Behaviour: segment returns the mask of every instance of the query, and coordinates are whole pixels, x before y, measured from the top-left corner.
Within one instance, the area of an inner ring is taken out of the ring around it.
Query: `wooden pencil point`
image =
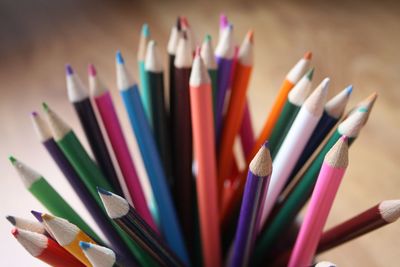
[[[339,168],[346,168],[348,164],[348,145],[347,136],[342,136],[330,150],[325,157],[324,161],[332,167]]]
[[[251,162],[249,166],[249,170],[254,174],[258,176],[263,177],[270,175],[272,171],[272,161],[268,146],[268,142],[265,142],[265,143],[260,149]]]
[[[379,210],[382,216],[382,217],[386,222],[391,223],[397,220],[400,216],[400,200],[386,200],[388,201],[384,201],[379,204]]]

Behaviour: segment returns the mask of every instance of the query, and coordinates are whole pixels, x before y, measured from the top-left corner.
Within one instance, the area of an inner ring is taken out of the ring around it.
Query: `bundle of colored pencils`
[[[150,39],[149,25],[143,25],[138,50],[138,64],[140,84],[136,83],[119,50],[116,55],[117,85],[133,132],[124,133],[109,88],[102,80],[94,65],[88,65],[89,91],[70,65],[66,65],[66,85],[69,100],[73,105],[92,151],[87,151],[74,131],[58,112],[43,102],[44,119],[38,112],[32,112],[32,122],[38,138],[86,207],[106,239],[102,239],[51,185],[44,177],[26,164],[11,156],[10,160],[25,186],[47,211],[31,211],[36,220],[6,216],[14,226],[12,234],[31,255],[52,266],[233,266],[336,266],[328,262],[314,263],[319,253],[336,247],[397,220],[400,215],[400,200],[386,200],[326,231],[324,227],[348,164],[348,150],[366,123],[377,96],[375,92],[346,113],[346,106],[353,87],[347,87],[327,101],[330,78],[324,78],[313,90],[312,81],[314,69],[310,67],[312,55],[309,51],[291,68],[285,78],[258,137],[254,136],[247,97],[253,66],[254,33],[250,30],[239,47],[234,40],[234,26],[221,14],[218,43],[214,49],[211,36],[207,35],[202,43],[197,43],[193,29],[185,17],[179,17],[172,28],[168,45],[168,73],[164,75],[163,58],[155,41]],[[134,134],[147,173],[147,177],[139,177],[125,137]],[[236,140],[240,140],[242,157],[246,160],[246,167],[241,169],[234,148]],[[309,200],[309,205],[301,223],[298,214]],[[144,187],[151,187],[150,194]]]

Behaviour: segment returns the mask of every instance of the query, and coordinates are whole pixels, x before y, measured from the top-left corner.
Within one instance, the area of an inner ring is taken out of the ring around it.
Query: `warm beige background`
[[[96,64],[100,73],[111,87],[131,143],[132,137],[115,88],[114,55],[116,49],[121,49],[129,66],[136,70],[135,57],[140,26],[144,21],[149,23],[153,36],[164,49],[170,28],[177,15],[187,15],[199,39],[207,32],[216,37],[219,11],[225,11],[235,26],[236,39],[239,43],[249,27],[255,29],[256,49],[255,69],[249,94],[256,131],[260,128],[284,75],[306,50],[312,50],[314,54],[313,64],[316,68],[315,82],[328,75],[332,80],[330,96],[351,83],[355,89],[350,102],[350,106],[374,91],[379,92],[379,98],[368,123],[350,153],[350,165],[329,219],[329,225],[339,222],[375,204],[381,200],[400,198],[399,160],[400,156],[400,110],[398,104],[400,100],[399,30],[400,26],[399,5],[374,1],[354,3],[286,2],[281,1],[274,3],[239,1],[220,4],[215,1],[171,3],[166,1],[139,3],[109,1],[103,2],[87,1],[78,5],[78,1],[66,1],[62,4],[57,1],[26,1],[18,6],[12,1],[1,1],[0,6],[0,123],[1,217],[10,214],[29,217],[29,210],[42,208],[25,190],[5,158],[11,153],[38,169],[78,209],[83,210],[78,200],[36,139],[31,127],[28,115],[31,110],[38,109],[41,101],[46,100],[82,135],[75,115],[66,98],[63,66],[68,61],[85,77],[86,64],[92,62]],[[398,266],[400,227],[397,223],[322,255],[321,259],[331,260],[342,266]],[[1,218],[0,225],[2,266],[41,266],[18,246],[9,233],[10,225]]]

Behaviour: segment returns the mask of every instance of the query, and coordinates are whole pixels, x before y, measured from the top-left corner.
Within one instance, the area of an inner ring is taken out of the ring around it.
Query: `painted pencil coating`
[[[321,234],[340,184],[346,170],[348,163],[348,150],[347,137],[343,135],[327,154],[323,164],[307,210],[289,261],[288,267],[308,266],[312,263],[312,259],[316,251]]]

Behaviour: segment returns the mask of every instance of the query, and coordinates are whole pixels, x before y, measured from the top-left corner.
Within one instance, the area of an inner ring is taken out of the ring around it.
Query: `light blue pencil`
[[[155,199],[158,206],[160,225],[161,230],[167,242],[175,253],[177,254],[186,265],[189,265],[189,259],[176,213],[168,187],[166,178],[153,136],[145,115],[145,111],[141,102],[137,84],[133,80],[126,68],[124,61],[120,52],[117,52],[116,60],[117,62],[117,81],[119,90],[132,127],[135,134],[145,167],[147,171],[154,194]]]

